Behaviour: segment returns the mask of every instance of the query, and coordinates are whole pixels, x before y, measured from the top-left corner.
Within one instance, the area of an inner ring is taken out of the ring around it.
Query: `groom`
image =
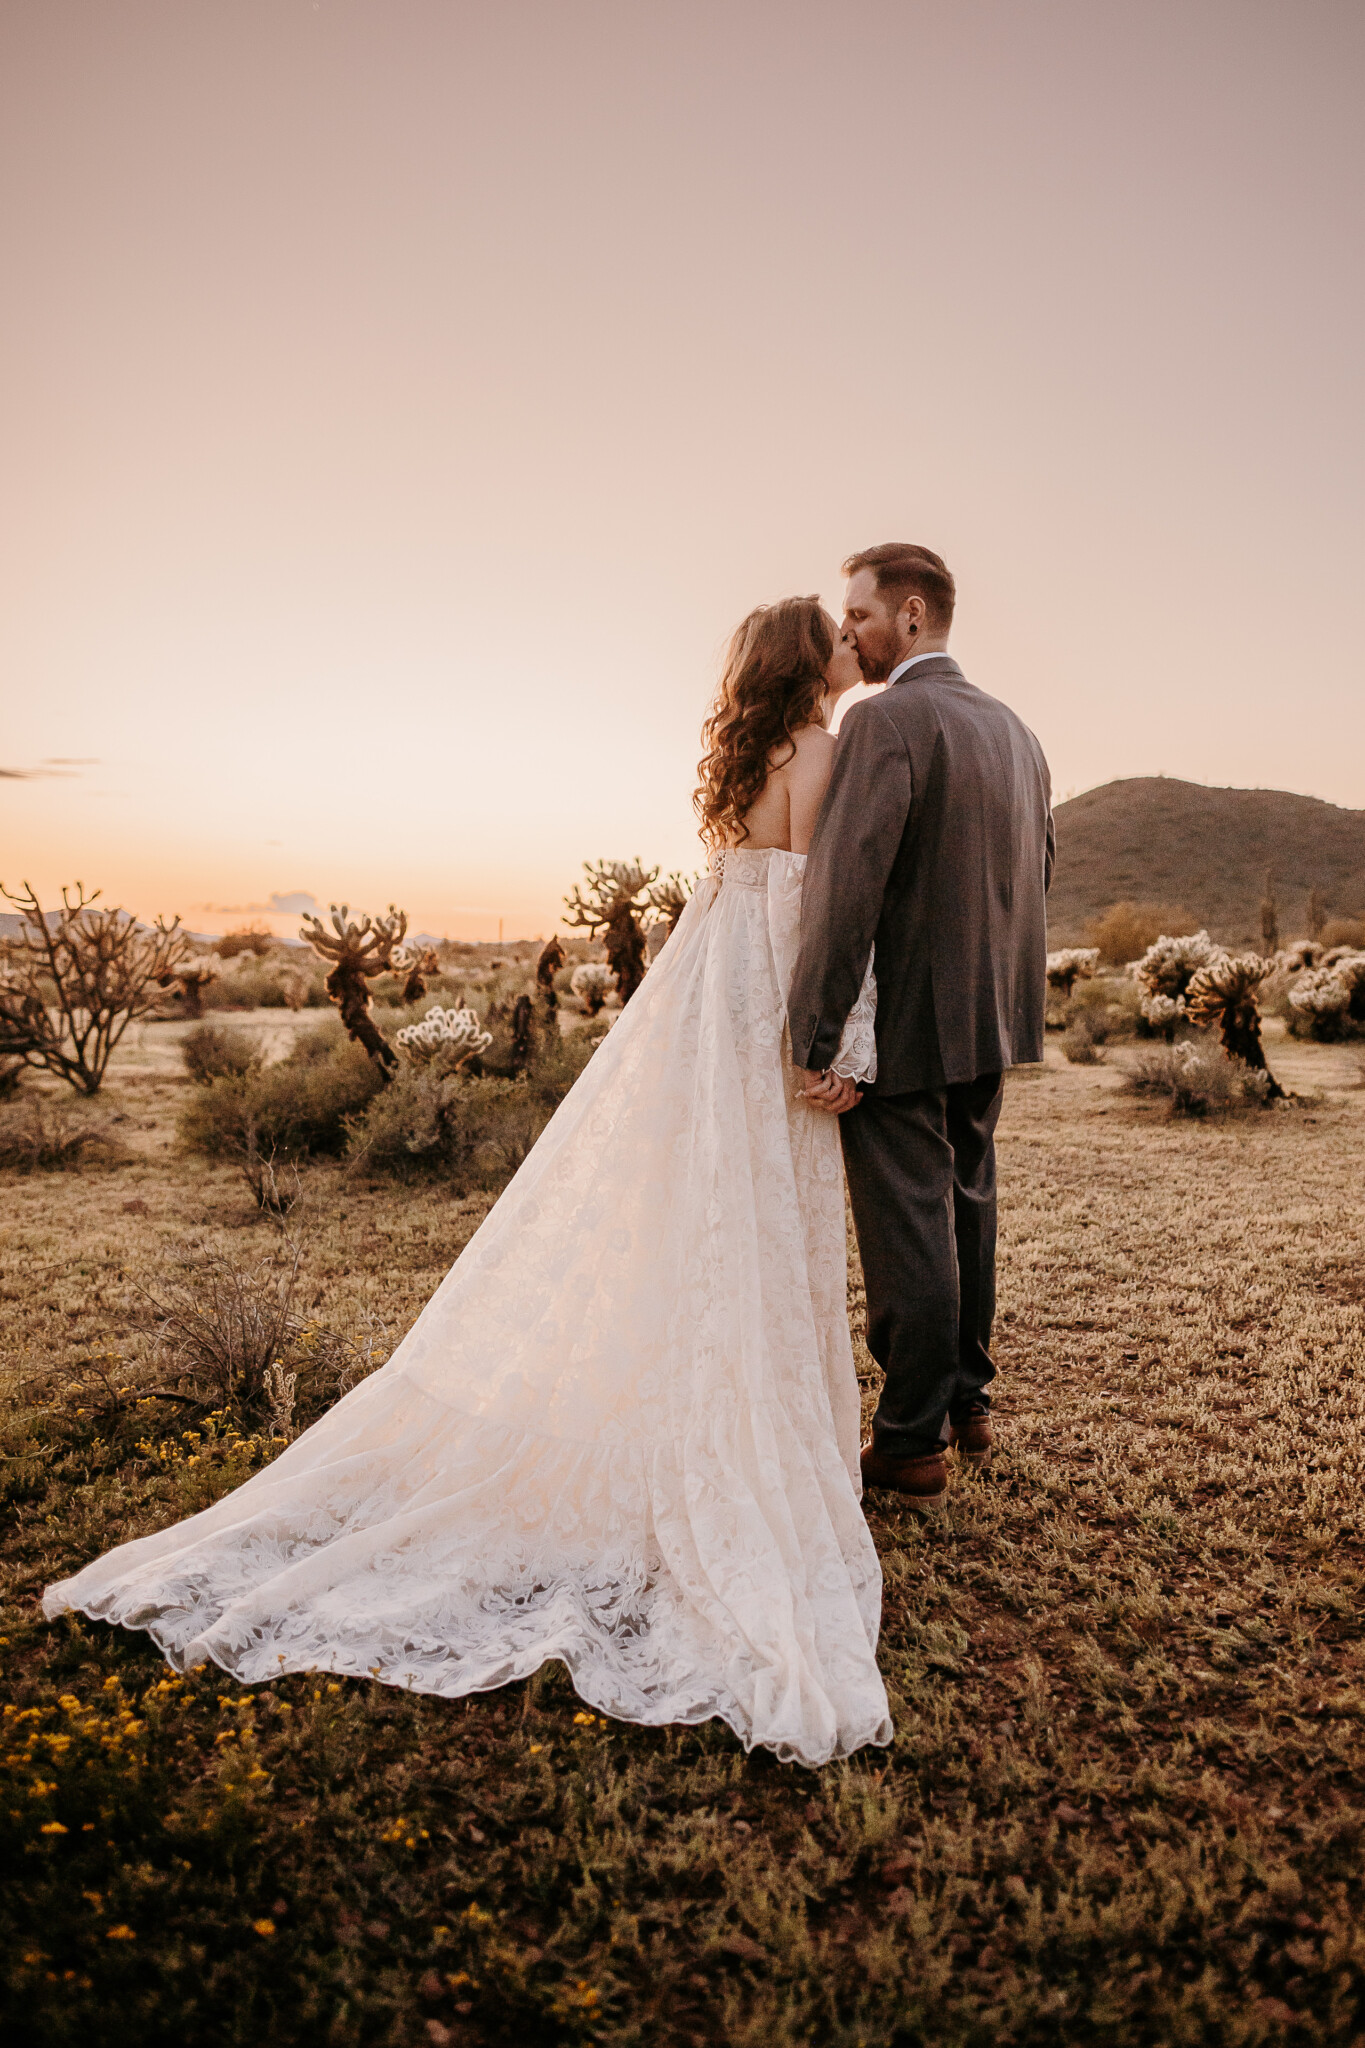
[[[940,1507],[947,1492],[946,1448],[981,1466],[991,1457],[989,1345],[995,1304],[996,1184],[994,1141],[1005,1069],[1044,1058],[1045,898],[1055,856],[1048,767],[1038,741],[1009,708],[971,685],[947,651],[956,587],[942,559],[924,547],[890,542],[846,560],[845,633],[854,641],[864,678],[889,688],[848,713],[806,867],[800,951],[788,1000],[793,1056],[812,1102],[842,1115],[843,1150],[867,1293],[867,1343],[886,1380],[861,1463],[865,1485],[894,1488],[924,1512]],[[862,1095],[829,1071],[875,940],[877,1079]]]

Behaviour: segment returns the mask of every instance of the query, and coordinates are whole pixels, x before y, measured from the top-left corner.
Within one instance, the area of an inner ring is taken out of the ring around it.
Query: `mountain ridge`
[[[1351,810],[1290,791],[1213,786],[1154,776],[1117,779],[1055,805],[1057,862],[1049,903],[1049,931],[1052,944],[1079,943],[1086,923],[1114,902],[1130,898],[1185,909],[1206,924],[1213,937],[1228,945],[1260,944],[1260,902],[1269,869],[1282,940],[1306,933],[1309,894],[1319,889],[1330,917],[1365,915],[1365,810]]]

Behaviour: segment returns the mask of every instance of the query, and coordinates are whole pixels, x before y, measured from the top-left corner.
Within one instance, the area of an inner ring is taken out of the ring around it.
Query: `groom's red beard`
[[[878,637],[877,642],[870,646],[864,644],[863,635],[858,636],[857,657],[865,683],[872,684],[886,682],[896,664],[896,649],[890,632]]]

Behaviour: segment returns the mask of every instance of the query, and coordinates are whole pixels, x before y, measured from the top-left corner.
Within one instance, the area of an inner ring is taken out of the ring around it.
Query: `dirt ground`
[[[894,1747],[812,1775],[743,1754],[723,1729],[657,1733],[588,1722],[560,1676],[454,1708],[347,1685],[334,1702],[301,1680],[251,1695],[209,1673],[156,1703],[165,1674],[142,1638],[37,1617],[41,1586],[105,1542],[182,1510],[129,1444],[74,1413],[93,1360],[137,1362],[135,1290],[196,1244],[248,1260],[277,1240],[234,1173],[177,1154],[175,1027],[150,1027],[121,1051],[102,1103],[119,1163],[1,1176],[0,1279],[11,1523],[4,1582],[5,1694],[40,1746],[72,1700],[136,1699],[160,1790],[138,1807],[105,1791],[95,1834],[78,1832],[77,1749],[58,1751],[11,1813],[23,1884],[5,1909],[9,1983],[43,2019],[34,2039],[458,2043],[508,2040],[879,2044],[1357,2042],[1365,2029],[1362,1581],[1365,1539],[1365,1089],[1361,1049],[1300,1045],[1270,1027],[1266,1049],[1293,1103],[1192,1124],[1123,1091],[1123,1050],[1093,1068],[1048,1062],[1010,1078],[1000,1135],[999,1453],[988,1477],[956,1477],[946,1514],[926,1527],[884,1495],[867,1504],[887,1577],[881,1655],[897,1725]],[[486,1210],[484,1197],[454,1203],[435,1185],[373,1187],[331,1164],[308,1170],[300,1211],[307,1304],[326,1327],[396,1343]],[[221,1759],[250,1708],[261,1789],[223,1787]],[[122,1999],[130,2032],[91,2030]],[[268,1011],[263,1031],[313,1023]],[[204,1990],[184,2031],[190,1979]]]

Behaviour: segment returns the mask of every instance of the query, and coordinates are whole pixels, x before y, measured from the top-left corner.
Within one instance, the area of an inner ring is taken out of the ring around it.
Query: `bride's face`
[[[863,680],[856,644],[848,634],[841,634],[836,627],[836,642],[833,653],[824,673],[827,706],[831,704]]]

